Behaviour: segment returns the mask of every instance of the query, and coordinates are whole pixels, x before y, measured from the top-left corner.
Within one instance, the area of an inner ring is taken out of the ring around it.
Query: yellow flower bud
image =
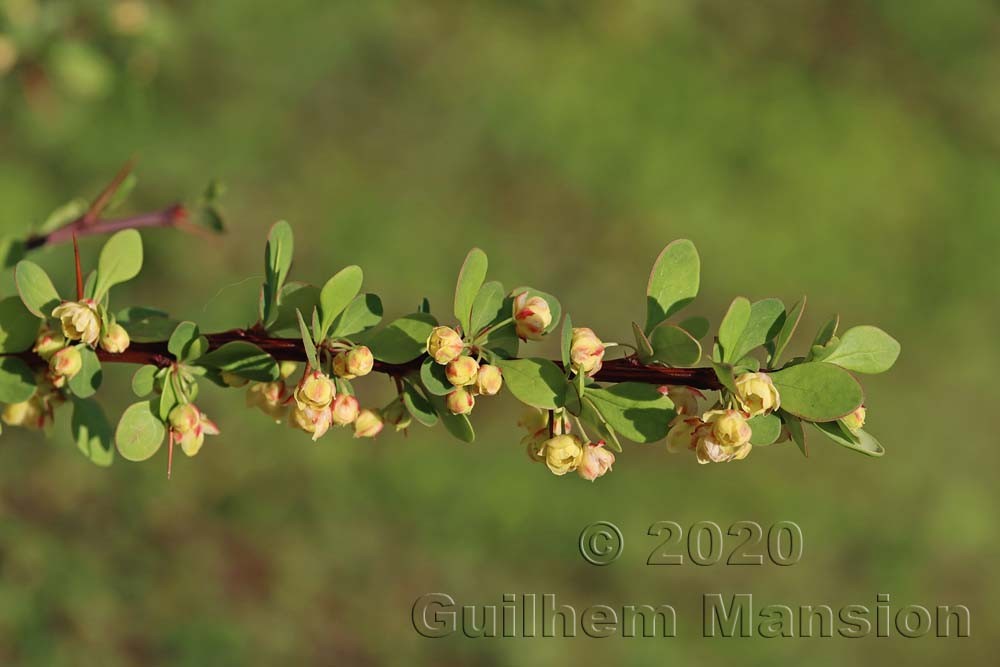
[[[737,392],[736,397],[744,411],[751,417],[769,413],[780,408],[780,397],[769,375],[762,373],[745,373],[735,377],[735,384]]]
[[[60,320],[63,334],[68,340],[79,340],[92,347],[96,346],[100,337],[101,324],[96,303],[90,299],[85,299],[80,302],[65,301],[53,310],[52,316]]]
[[[475,383],[476,392],[483,395],[496,395],[501,389],[503,381],[501,369],[497,365],[485,364],[479,367]]]
[[[115,354],[119,354],[125,351],[129,347],[130,339],[126,330],[120,325],[116,323],[110,325],[104,335],[101,339],[100,344],[101,348],[110,353]]]
[[[407,429],[412,422],[412,417],[401,400],[397,399],[382,410],[382,415],[384,422],[395,426],[396,431],[401,431]]]
[[[54,353],[66,346],[66,339],[61,333],[52,331],[45,327],[39,335],[33,348],[34,352],[45,361],[49,361]]]
[[[704,425],[698,429],[697,436],[696,452],[699,463],[724,462],[743,459],[749,454],[752,447],[749,441],[752,431],[745,418],[740,412],[733,410],[713,410],[704,414],[702,418]]]
[[[553,474],[561,476],[574,471],[579,467],[583,456],[583,444],[579,438],[572,435],[559,435],[547,440],[544,444],[544,453],[546,465]]]
[[[294,397],[299,407],[303,409],[307,408],[316,409],[329,407],[336,394],[335,386],[332,380],[320,371],[312,371],[305,376],[295,390]]]
[[[32,429],[41,429],[44,425],[44,414],[40,402],[34,397],[26,401],[10,404],[4,407],[2,414],[2,419],[5,424]]]
[[[248,384],[250,380],[235,374],[223,371],[220,375],[222,382],[227,386],[233,388],[240,388]]]
[[[863,428],[866,417],[866,409],[864,405],[862,405],[853,412],[841,419],[841,421],[850,431],[855,432]]]
[[[333,362],[333,369],[336,376],[345,379],[352,379],[369,374],[373,368],[374,358],[369,348],[365,346],[359,346],[350,350],[341,352],[336,355]]]
[[[604,441],[596,443],[591,443],[583,448],[583,454],[577,472],[580,477],[589,481],[593,481],[602,476],[607,472],[611,470],[615,460],[614,454],[604,446]]]
[[[475,398],[473,394],[464,388],[457,388],[446,396],[446,406],[452,413],[458,415],[471,413],[475,403]]]
[[[426,345],[428,354],[439,364],[444,365],[459,357],[464,349],[464,343],[460,335],[451,327],[439,326],[434,328],[428,338]]]
[[[49,367],[54,379],[70,379],[79,373],[82,367],[82,358],[79,350],[74,347],[66,347],[53,354],[49,361]]]
[[[288,409],[286,404],[287,388],[283,382],[279,381],[261,383],[255,382],[250,384],[247,392],[246,403],[247,407],[256,407],[279,423],[283,419]]]
[[[291,361],[282,361],[279,365],[279,371],[280,379],[286,380],[295,373],[298,367],[298,363]]]
[[[517,425],[530,433],[534,433],[546,428],[548,424],[548,412],[534,407],[528,407],[519,419]]]
[[[332,411],[327,407],[311,408],[298,405],[292,410],[291,425],[312,434],[312,440],[316,441],[326,433],[332,424]]]
[[[576,372],[585,374],[592,377],[600,370],[605,352],[605,347],[603,343],[590,328],[573,328],[570,351],[571,365]]]
[[[199,411],[193,404],[178,405],[171,410],[168,417],[171,427],[176,433],[185,433],[196,430],[200,424],[201,420],[201,416]]]
[[[545,299],[539,296],[528,297],[528,292],[522,292],[515,297],[513,305],[513,316],[515,324],[516,335],[523,340],[539,340],[543,337],[545,329],[552,323],[552,317],[549,305]]]
[[[347,425],[353,423],[358,417],[360,410],[359,401],[353,396],[341,393],[335,398],[331,406],[332,419],[333,423],[339,426]]]
[[[446,367],[446,374],[447,378],[452,385],[459,387],[475,384],[479,369],[479,365],[477,361],[470,356],[462,355],[448,363]]]
[[[359,414],[354,423],[355,432],[353,437],[376,437],[382,430],[384,425],[381,416],[375,411],[368,409],[364,409]]]

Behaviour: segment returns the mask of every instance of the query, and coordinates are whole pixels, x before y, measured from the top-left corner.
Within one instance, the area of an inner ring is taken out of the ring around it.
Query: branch
[[[30,251],[46,246],[70,241],[75,233],[78,237],[113,233],[124,229],[135,228],[176,227],[184,226],[187,219],[187,209],[179,203],[158,211],[115,219],[105,219],[87,223],[85,214],[66,225],[47,234],[29,236],[25,241],[25,250]]]

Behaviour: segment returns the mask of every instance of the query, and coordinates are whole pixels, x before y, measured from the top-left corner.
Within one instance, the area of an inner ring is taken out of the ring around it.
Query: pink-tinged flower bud
[[[477,361],[470,356],[462,355],[448,363],[446,367],[446,374],[447,378],[452,385],[459,387],[475,384],[479,369],[479,365]]]
[[[53,354],[49,361],[49,367],[54,379],[61,379],[65,380],[73,378],[82,369],[82,357],[79,351],[74,347],[66,347]]]
[[[705,424],[698,429],[697,436],[696,452],[699,463],[720,462],[743,459],[750,453],[752,446],[749,442],[752,432],[745,418],[740,412],[733,410],[713,410],[704,414],[702,418]]]
[[[745,412],[751,417],[769,413],[780,408],[780,397],[769,375],[762,373],[744,373],[735,378],[735,385],[737,392],[736,398]]]
[[[375,411],[368,409],[364,409],[359,414],[354,423],[354,437],[363,437],[372,438],[378,435],[382,431],[384,424],[380,415]]]
[[[328,407],[312,408],[296,405],[292,411],[291,425],[300,429],[308,433],[312,434],[312,440],[316,441],[326,433],[332,424],[332,410]]]
[[[52,331],[46,327],[40,333],[33,348],[34,352],[45,361],[49,361],[54,353],[66,346],[66,339],[61,333]]]
[[[303,378],[295,390],[294,397],[296,402],[301,409],[327,409],[336,395],[335,385],[332,380],[320,371],[312,371]]]
[[[106,352],[114,354],[119,354],[125,351],[129,347],[130,339],[126,330],[120,325],[116,323],[110,325],[101,340],[100,345]]]
[[[552,322],[552,317],[549,305],[545,299],[539,296],[528,297],[528,292],[523,292],[515,297],[513,305],[513,316],[517,336],[523,340],[539,340],[543,337],[545,330]]]
[[[547,440],[544,445],[545,464],[553,474],[561,476],[578,469],[583,457],[583,443],[578,437],[570,435],[559,435]]]
[[[591,443],[583,448],[583,454],[577,472],[580,477],[589,481],[593,481],[602,476],[607,472],[611,470],[615,460],[614,454],[604,446],[604,440],[597,443]]]
[[[841,421],[850,431],[855,432],[863,428],[866,417],[866,408],[863,404],[853,412],[841,419]]]
[[[484,395],[496,395],[501,390],[503,382],[502,371],[497,365],[485,364],[479,367],[475,383],[475,388],[478,393]]]
[[[457,388],[446,396],[446,406],[452,413],[457,415],[468,414],[472,412],[475,402],[475,397],[471,392],[463,388]]]
[[[4,407],[2,414],[2,421],[7,425],[37,430],[43,428],[45,421],[45,415],[42,404],[35,396],[27,401],[9,404]]]
[[[395,426],[395,431],[401,431],[406,429],[412,424],[412,417],[401,400],[397,399],[392,402],[381,411],[382,417],[385,423]]]
[[[343,426],[353,423],[356,419],[360,411],[359,402],[356,397],[342,393],[335,398],[331,406],[332,419],[333,423],[339,426]]]
[[[689,416],[699,414],[698,399],[704,399],[704,395],[696,389],[683,386],[661,386],[659,389],[660,393],[668,396],[673,403],[675,411],[679,415]]]
[[[465,345],[460,335],[451,327],[439,326],[434,328],[428,338],[426,345],[428,354],[439,364],[444,365],[459,357],[464,349]]]
[[[294,374],[298,367],[298,363],[291,361],[282,361],[279,365],[279,375],[281,380],[286,380]]]
[[[546,428],[548,424],[548,412],[534,407],[528,407],[519,419],[517,426],[530,432],[531,434]]]
[[[349,350],[340,352],[335,357],[333,363],[334,374],[341,378],[350,380],[351,379],[369,374],[373,368],[374,358],[369,348],[365,346],[359,346]]]
[[[198,409],[192,404],[183,404],[175,407],[169,412],[168,419],[172,429],[178,433],[184,433],[195,430],[201,424],[201,415]]]
[[[675,453],[695,449],[698,431],[704,423],[698,417],[686,417],[679,415],[672,423],[671,427],[666,436],[666,444],[668,452]]]
[[[605,347],[603,343],[590,328],[574,328],[572,334],[570,353],[572,367],[575,371],[592,377],[600,370],[605,352]]]
[[[97,346],[100,336],[101,322],[96,303],[90,299],[85,299],[80,302],[65,301],[53,310],[52,316],[60,320],[63,334],[68,340],[79,340],[92,347]]]
[[[220,373],[220,378],[227,387],[234,388],[240,388],[245,386],[249,383],[248,379],[235,374],[224,371]]]
[[[246,401],[246,406],[258,408],[277,422],[281,422],[288,410],[286,403],[288,389],[284,383],[279,381],[261,383],[255,382],[250,384],[247,392]]]

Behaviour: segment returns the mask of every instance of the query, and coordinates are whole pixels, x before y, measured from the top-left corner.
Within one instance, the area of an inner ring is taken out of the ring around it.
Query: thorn
[[[100,215],[110,202],[114,195],[131,172],[134,166],[135,158],[133,157],[128,160],[119,171],[114,178],[95,199],[90,206],[81,219],[81,226],[86,226],[96,221]]]
[[[72,236],[74,251],[74,256],[76,276],[77,300],[80,301],[84,298],[84,287],[78,241],[76,233],[73,232]]]

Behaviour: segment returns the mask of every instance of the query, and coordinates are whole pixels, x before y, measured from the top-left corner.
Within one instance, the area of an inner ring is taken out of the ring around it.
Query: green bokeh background
[[[513,399],[485,401],[474,417],[480,438],[470,446],[451,441],[440,429],[361,442],[337,432],[317,444],[244,408],[241,394],[205,388],[201,404],[223,429],[196,459],[175,461],[174,480],[165,480],[165,457],[98,470],[77,453],[59,423],[52,439],[7,428],[0,438],[0,662],[6,665],[549,664],[886,664],[990,664],[996,655],[997,453],[995,424],[1000,226],[1000,13],[993,1],[866,1],[334,2],[177,2],[152,83],[120,78],[106,99],[37,113],[6,87],[0,116],[0,232],[21,231],[73,195],[93,195],[130,154],[141,158],[134,210],[154,208],[198,192],[213,175],[227,181],[228,235],[208,240],[159,229],[145,234],[147,258],[142,277],[111,295],[116,303],[156,306],[215,331],[251,321],[266,229],[276,218],[291,220],[297,233],[296,278],[319,282],[350,262],[364,266],[367,288],[383,295],[388,317],[409,312],[425,294],[445,314],[460,260],[473,244],[490,253],[492,277],[557,293],[573,319],[612,339],[628,339],[630,320],[642,318],[646,275],[658,249],[674,238],[692,238],[703,256],[702,292],[688,312],[718,320],[732,296],[810,298],[797,349],[833,311],[847,324],[877,323],[901,340],[904,353],[890,375],[865,378],[870,428],[889,450],[882,460],[866,459],[814,436],[808,461],[787,445],[760,450],[740,464],[705,466],[656,446],[629,446],[611,474],[594,484],[550,475],[524,458]],[[418,595],[441,591],[464,603],[499,603],[503,592],[551,593],[574,605],[670,602],[679,613],[678,639],[423,639],[410,626],[410,608]],[[973,614],[969,639],[701,639],[701,594],[754,592],[760,603],[874,605],[876,593],[890,593],[894,604],[965,604]],[[795,520],[806,535],[804,557],[792,567],[649,567],[643,563],[657,542],[645,529],[664,518],[682,523]],[[606,569],[586,565],[575,547],[582,526],[601,519],[617,522],[627,538],[623,558]],[[128,403],[128,368],[109,369],[102,398],[112,412]],[[35,255],[66,286],[70,285],[70,250],[61,246]],[[389,394],[385,378],[373,378],[361,387],[374,404]],[[86,239],[83,259],[94,261],[100,241]],[[9,272],[0,293],[13,293]]]

